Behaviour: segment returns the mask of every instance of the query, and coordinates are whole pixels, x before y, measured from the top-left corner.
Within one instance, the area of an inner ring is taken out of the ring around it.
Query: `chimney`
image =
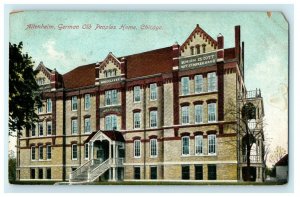
[[[180,47],[178,43],[179,42],[175,42],[172,46],[173,54],[173,70],[175,66],[176,67],[178,68],[179,64],[179,57],[180,51],[179,52],[180,48]]]
[[[51,91],[55,91],[57,87],[58,83],[57,79],[58,81],[58,74],[55,68],[53,69],[55,70],[52,70],[50,78],[51,87]]]
[[[224,38],[222,34],[220,33],[217,38],[217,45],[218,49],[217,56],[218,59],[224,59]]]
[[[121,74],[124,74],[125,79],[126,77],[126,73],[127,75],[126,68],[126,64],[127,62],[125,57],[122,57],[121,60],[121,67],[120,65],[121,69]]]
[[[238,60],[238,65],[240,62],[240,26],[235,26],[235,56]]]

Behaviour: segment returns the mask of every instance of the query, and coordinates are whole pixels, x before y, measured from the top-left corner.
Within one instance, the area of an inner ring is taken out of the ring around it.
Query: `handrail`
[[[91,164],[93,160],[90,160],[88,161],[72,172],[71,172],[70,176],[70,180],[76,178],[74,177],[78,176],[78,172],[81,172],[79,174],[83,172],[83,168],[87,167],[88,164],[89,166],[90,162]]]
[[[96,179],[109,168],[112,162],[112,159],[108,159],[95,168],[90,172],[90,176],[88,177],[88,181],[91,182],[95,180]]]

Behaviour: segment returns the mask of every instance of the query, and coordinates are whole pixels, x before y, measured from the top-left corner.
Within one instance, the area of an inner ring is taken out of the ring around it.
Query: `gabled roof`
[[[217,41],[215,40],[199,26],[199,25],[198,23],[193,31],[186,40],[180,47],[181,52],[186,46],[193,38],[193,37],[196,33],[200,33],[201,37],[202,37],[206,40],[207,40],[209,44],[215,48],[217,47]]]
[[[173,51],[172,46],[168,47],[145,52],[137,54],[126,56],[124,57],[127,61],[127,77],[128,79],[161,73],[163,73],[172,72],[173,64]]]
[[[279,160],[275,165],[276,166],[288,166],[288,154],[287,154]]]
[[[35,70],[37,71],[38,70],[44,73],[50,81],[50,78],[52,70],[48,68],[44,65],[42,61],[41,61],[38,66]]]
[[[114,56],[112,52],[110,52],[107,56],[102,62],[99,67],[99,69],[100,73],[103,69],[104,71],[104,69],[109,62],[110,61],[111,61],[116,65],[117,65],[118,68],[121,69],[121,62]]]
[[[95,64],[90,64],[86,65],[80,66],[63,75],[63,78],[64,88],[70,89],[82,87],[90,86],[95,84]]]

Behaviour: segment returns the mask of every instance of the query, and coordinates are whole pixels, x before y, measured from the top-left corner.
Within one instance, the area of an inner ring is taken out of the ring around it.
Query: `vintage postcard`
[[[282,184],[288,181],[288,23],[281,12],[156,12],[69,11],[16,11],[10,13],[9,24],[9,151],[9,181],[13,184],[56,184],[60,185],[91,184],[95,185],[108,184],[139,184],[143,185],[184,184],[188,185],[235,184]]]

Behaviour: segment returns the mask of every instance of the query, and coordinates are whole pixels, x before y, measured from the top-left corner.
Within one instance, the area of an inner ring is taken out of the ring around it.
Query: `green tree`
[[[14,136],[19,136],[21,128],[25,128],[27,132],[29,130],[32,124],[38,120],[38,116],[35,112],[36,104],[41,105],[40,97],[38,93],[39,87],[35,79],[35,75],[37,74],[33,69],[34,63],[31,58],[27,53],[25,54],[22,53],[23,45],[21,41],[18,45],[9,43],[9,130],[10,128],[9,135]],[[14,134],[17,132],[17,135]]]
[[[16,181],[16,159],[13,151],[11,151],[11,153],[9,155],[9,166],[8,164],[9,170],[9,182],[12,183]]]

